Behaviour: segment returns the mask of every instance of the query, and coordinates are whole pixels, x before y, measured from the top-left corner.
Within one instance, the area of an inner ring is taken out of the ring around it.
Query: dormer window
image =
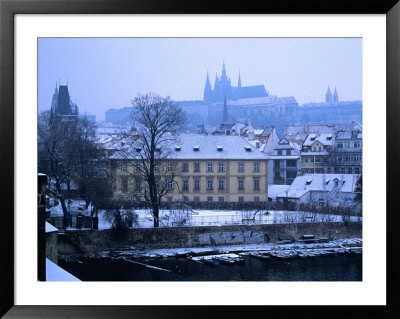
[[[308,179],[307,181],[306,179],[306,185],[310,185],[312,183],[312,179]]]
[[[327,140],[332,140],[332,135],[328,135],[327,138]]]
[[[196,144],[193,148],[194,151],[199,151],[199,146],[197,145]]]
[[[245,150],[248,152],[252,151],[251,150],[251,147],[249,146],[245,146]]]
[[[223,147],[221,146],[217,146],[218,153],[219,151],[220,153],[223,149]]]
[[[157,152],[161,152],[161,147],[156,147],[155,150]]]
[[[140,152],[141,151],[141,147],[137,147],[136,150],[136,152]]]
[[[180,151],[181,150],[181,146],[175,146],[175,151]]]

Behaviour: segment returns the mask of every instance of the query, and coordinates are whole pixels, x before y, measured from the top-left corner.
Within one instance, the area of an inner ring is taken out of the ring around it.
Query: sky
[[[139,94],[154,92],[178,101],[185,100],[202,100],[207,71],[213,88],[216,73],[220,76],[224,61],[227,74],[231,79],[232,85],[237,86],[239,71],[241,76],[242,86],[263,84],[269,93],[279,97],[294,96],[300,104],[324,101],[328,84],[333,92],[335,86],[341,101],[362,100],[362,38],[357,38],[38,38],[38,108],[39,112],[50,108],[52,96],[57,82],[68,86],[71,98],[78,106],[81,113],[95,114],[98,121],[104,120],[106,109],[131,106],[131,101]]]

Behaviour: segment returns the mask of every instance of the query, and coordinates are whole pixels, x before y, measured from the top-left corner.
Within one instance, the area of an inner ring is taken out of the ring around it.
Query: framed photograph
[[[396,147],[399,95],[400,4],[395,1],[346,1],[342,6],[332,2],[290,1],[247,5],[169,1],[35,1],[1,1],[1,86],[2,172],[4,205],[2,240],[1,314],[8,318],[118,317],[217,316],[253,311],[302,316],[326,311],[347,317],[370,313],[389,318],[399,311],[394,299],[395,242],[394,189],[398,158]]]

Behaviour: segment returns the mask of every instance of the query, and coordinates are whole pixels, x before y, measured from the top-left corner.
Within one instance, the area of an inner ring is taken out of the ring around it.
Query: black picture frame
[[[395,254],[397,240],[395,234],[398,221],[395,196],[399,165],[398,139],[400,128],[399,122],[400,118],[400,66],[399,62],[400,52],[400,3],[396,0],[284,0],[233,2],[214,1],[152,0],[138,0],[134,1],[122,0],[41,0],[0,0],[1,45],[0,94],[1,166],[0,172],[2,185],[1,200],[1,220],[0,243],[1,247],[0,298],[0,314],[6,318],[138,318],[189,317],[193,318],[239,316],[280,316],[311,317],[323,315],[348,318],[370,315],[374,318],[391,318],[399,314],[396,292],[399,282],[399,276],[395,273],[399,265]],[[263,14],[385,14],[387,21],[386,47],[387,51],[387,116],[386,163],[387,187],[386,203],[387,231],[387,306],[227,306],[35,306],[15,306],[14,269],[14,175],[15,171],[14,138],[14,20],[15,14],[40,14],[147,14],[228,14],[232,13]]]

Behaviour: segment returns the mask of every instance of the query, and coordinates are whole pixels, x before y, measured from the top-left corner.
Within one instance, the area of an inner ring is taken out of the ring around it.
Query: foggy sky
[[[202,100],[207,71],[213,88],[216,72],[220,77],[223,60],[233,86],[237,86],[238,74],[240,70],[242,86],[264,84],[271,95],[284,96],[294,96],[300,104],[324,101],[328,84],[332,91],[337,88],[340,100],[362,100],[362,39],[358,38],[40,38],[38,52],[38,90],[39,111],[49,109],[56,82],[60,81],[62,85],[68,84],[70,94],[73,102],[77,103],[80,113],[88,112],[96,115],[96,120],[104,120],[104,113],[107,109],[131,106],[131,101],[139,93],[155,92],[165,96],[169,96],[174,100]]]

